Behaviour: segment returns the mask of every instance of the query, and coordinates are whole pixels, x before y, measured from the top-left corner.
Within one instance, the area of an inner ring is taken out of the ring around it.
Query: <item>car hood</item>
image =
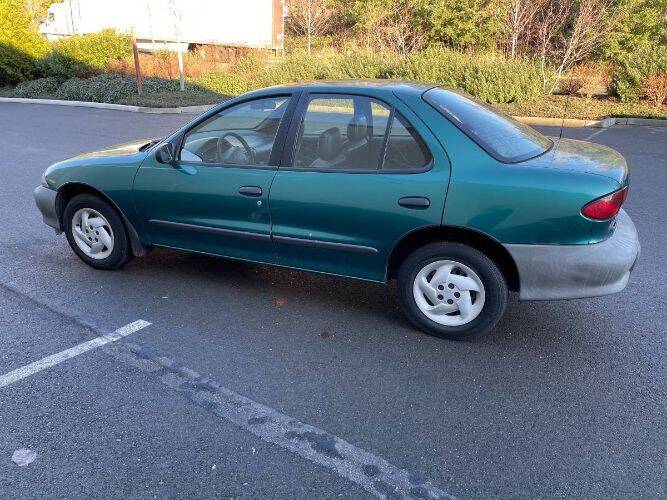
[[[571,139],[554,139],[554,147],[546,153],[527,162],[543,168],[552,168],[560,170],[594,174],[611,178],[616,181],[622,186],[626,185],[628,181],[628,168],[625,160],[619,152],[609,147],[589,142]]]
[[[148,139],[137,140],[121,144],[97,151],[81,154],[74,157],[78,159],[93,158],[127,156],[136,154],[144,151],[161,140],[160,138],[154,138]]]

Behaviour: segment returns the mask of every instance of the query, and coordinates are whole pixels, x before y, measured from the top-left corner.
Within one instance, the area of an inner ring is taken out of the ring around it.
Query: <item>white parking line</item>
[[[594,132],[588,136],[583,139],[587,141],[588,141],[592,139],[594,137],[598,135],[607,130],[607,128],[602,128]]]
[[[143,320],[139,320],[122,327],[113,332],[77,345],[71,348],[46,357],[17,369],[0,376],[0,388],[7,386],[41,371],[54,366],[79,355],[112,342],[116,341],[152,324]]]

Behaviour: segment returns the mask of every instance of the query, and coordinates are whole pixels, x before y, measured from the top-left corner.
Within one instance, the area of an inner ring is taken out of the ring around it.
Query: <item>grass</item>
[[[136,95],[128,98],[119,100],[115,103],[148,107],[161,108],[179,107],[203,105],[216,104],[228,100],[230,96],[206,90],[178,92],[167,91],[161,92],[155,92],[141,96]]]
[[[589,98],[577,96],[553,95],[547,95],[537,100],[530,102],[513,103],[496,105],[497,107],[514,116],[527,116],[557,118],[598,119],[609,116],[616,117],[627,117],[658,118],[667,119],[667,106],[656,107],[644,101],[635,103],[624,103],[611,98]]]
[[[509,114],[516,116],[530,116],[555,118],[598,119],[609,116],[620,117],[634,117],[667,119],[667,106],[656,107],[644,101],[633,103],[624,103],[614,99],[598,97],[589,98],[577,96],[553,95],[546,95],[536,100],[528,102],[501,104],[496,106]],[[186,92],[172,91],[156,92],[139,96],[134,96],[116,101],[116,103],[158,108],[191,106],[215,104],[228,100],[231,96],[200,88],[195,89],[186,87]],[[0,87],[0,97],[11,97],[13,87]],[[53,96],[45,95],[41,98],[54,98]]]

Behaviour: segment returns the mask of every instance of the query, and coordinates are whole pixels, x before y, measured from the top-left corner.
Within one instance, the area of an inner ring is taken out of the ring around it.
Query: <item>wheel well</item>
[[[507,282],[509,289],[513,291],[519,291],[520,284],[518,270],[513,259],[505,247],[496,240],[478,231],[454,226],[435,226],[415,231],[403,237],[394,247],[389,258],[387,270],[387,275],[389,279],[395,278],[402,263],[408,255],[421,246],[438,241],[449,241],[463,243],[473,247],[485,254],[499,266]]]
[[[112,200],[102,192],[86,184],[71,183],[63,186],[58,190],[58,195],[56,201],[56,208],[58,217],[62,226],[62,219],[65,208],[71,199],[80,194],[89,194],[97,196],[107,202],[120,213],[115,204]]]
[[[97,196],[108,203],[119,215],[123,222],[130,241],[131,249],[135,256],[141,256],[146,254],[151,248],[141,243],[138,234],[133,226],[114,202],[106,195],[102,192],[86,184],[74,183],[63,185],[58,191],[58,195],[56,199],[56,209],[58,218],[62,228],[63,224],[63,216],[65,208],[70,200],[74,197],[80,194],[89,194]]]

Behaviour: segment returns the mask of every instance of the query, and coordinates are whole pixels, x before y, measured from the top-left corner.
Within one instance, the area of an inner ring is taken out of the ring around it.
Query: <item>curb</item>
[[[608,117],[598,120],[590,120],[566,118],[525,117],[523,116],[512,116],[518,121],[529,125],[546,126],[552,126],[559,127],[563,126],[568,127],[582,127],[607,128],[616,124],[616,118]],[[666,127],[667,125],[667,120],[664,120]]]
[[[158,108],[108,103],[46,99],[20,98],[0,97],[0,102],[38,104],[69,106],[81,107],[155,114],[201,114],[217,104],[171,108]],[[568,118],[554,118],[523,116],[513,116],[517,121],[530,125],[562,127],[580,127],[607,128],[616,125],[625,125],[667,127],[667,119],[620,117],[606,117],[599,120],[588,120]]]
[[[92,108],[132,112],[159,114],[201,114],[217,104],[204,105],[200,106],[192,106],[173,108],[157,108],[118,104],[61,100],[49,99],[17,98],[0,97],[0,102],[38,104],[67,106]]]

